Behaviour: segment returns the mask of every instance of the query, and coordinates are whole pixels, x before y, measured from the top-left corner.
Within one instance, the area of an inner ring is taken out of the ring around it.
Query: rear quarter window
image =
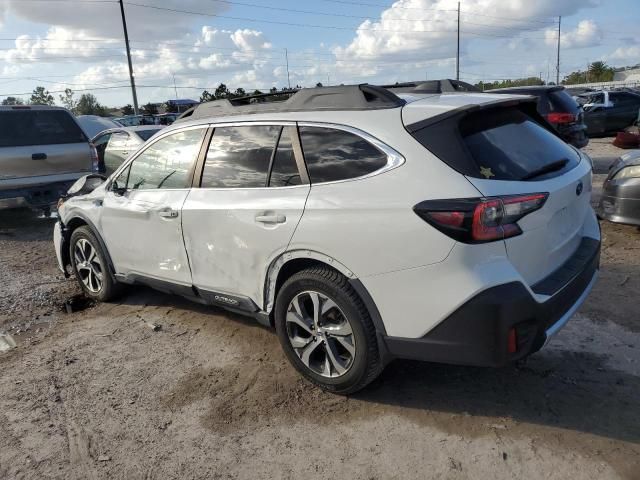
[[[386,154],[363,138],[355,134],[337,129],[323,127],[301,126],[299,130],[302,147],[311,183],[318,183],[351,179],[363,176],[374,172],[386,166],[388,159]]]
[[[25,110],[0,111],[0,147],[11,147],[35,145],[46,145],[80,143],[89,142],[84,133],[68,112],[61,110]]]

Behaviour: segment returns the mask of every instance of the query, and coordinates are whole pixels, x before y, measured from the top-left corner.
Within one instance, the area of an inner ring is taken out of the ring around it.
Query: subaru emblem
[[[579,181],[576,187],[576,195],[579,196],[580,196],[583,190],[583,182],[581,181]]]

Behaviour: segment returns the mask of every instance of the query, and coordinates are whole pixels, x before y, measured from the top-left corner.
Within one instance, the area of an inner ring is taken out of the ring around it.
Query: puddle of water
[[[7,334],[0,334],[0,352],[4,352],[16,347],[16,343],[12,336],[11,336]]]

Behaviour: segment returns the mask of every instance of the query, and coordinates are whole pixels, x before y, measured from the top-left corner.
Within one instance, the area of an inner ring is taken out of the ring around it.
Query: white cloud
[[[581,20],[575,28],[567,31],[562,31],[560,36],[562,48],[579,48],[595,46],[600,44],[603,36],[602,32],[593,20]],[[557,29],[549,29],[545,31],[545,40],[548,45],[557,45]]]
[[[337,67],[350,72],[368,75],[390,70],[389,62],[395,62],[391,69],[403,68],[409,63],[420,69],[431,61],[455,57],[457,21],[457,0],[398,0],[375,21],[367,20],[360,25],[353,40],[347,45],[333,48],[338,61]],[[565,0],[561,3],[554,0],[525,1],[521,0],[466,0],[462,5],[463,52],[467,45],[480,39],[511,38],[521,42],[527,33],[541,32],[553,22],[557,15],[571,15],[583,8],[598,5],[597,0]],[[583,29],[571,38],[572,43],[584,42],[588,32]],[[525,19],[536,19],[532,23]],[[539,19],[549,18],[548,22]]]
[[[21,35],[16,39],[14,48],[0,53],[0,58],[11,64],[37,63],[46,59],[68,60],[76,62],[89,61],[95,61],[95,56],[104,57],[119,54],[119,50],[125,51],[121,42],[107,41],[99,43],[90,41],[91,35],[84,30],[72,30],[62,27],[54,27],[49,29],[44,37],[32,37],[28,35]]]
[[[55,25],[87,32],[89,36],[122,40],[122,23],[119,5],[115,2],[95,3],[79,2],[65,4],[58,2],[23,2],[19,0],[4,0],[7,10],[13,14],[26,20],[47,25]],[[130,38],[143,41],[180,37],[191,32],[200,19],[196,15],[179,14],[170,11],[151,8],[144,8],[132,5],[125,5],[128,29]],[[164,0],[159,7],[206,13],[211,15],[220,14],[229,9],[225,2],[213,2],[209,0]],[[155,6],[157,2],[142,2],[142,3]]]
[[[607,57],[608,59],[622,62],[626,62],[632,64],[637,64],[640,59],[640,46],[634,45],[636,46],[622,47],[618,48]]]

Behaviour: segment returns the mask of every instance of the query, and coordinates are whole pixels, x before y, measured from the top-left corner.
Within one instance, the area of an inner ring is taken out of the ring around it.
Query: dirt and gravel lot
[[[142,288],[132,288],[120,303],[98,305],[66,314],[63,301],[79,293],[73,280],[65,280],[56,268],[51,236],[52,220],[20,212],[0,215],[0,331],[11,334],[19,346],[0,355],[0,478],[130,479],[207,478],[482,478],[640,478],[640,233],[637,228],[603,223],[602,275],[587,303],[550,345],[523,364],[496,370],[396,361],[367,390],[348,398],[326,394],[304,382],[287,363],[274,333],[247,319]],[[587,148],[596,160],[596,182],[601,182],[608,165],[620,152],[601,138]],[[149,327],[150,322],[163,326],[158,332]]]

